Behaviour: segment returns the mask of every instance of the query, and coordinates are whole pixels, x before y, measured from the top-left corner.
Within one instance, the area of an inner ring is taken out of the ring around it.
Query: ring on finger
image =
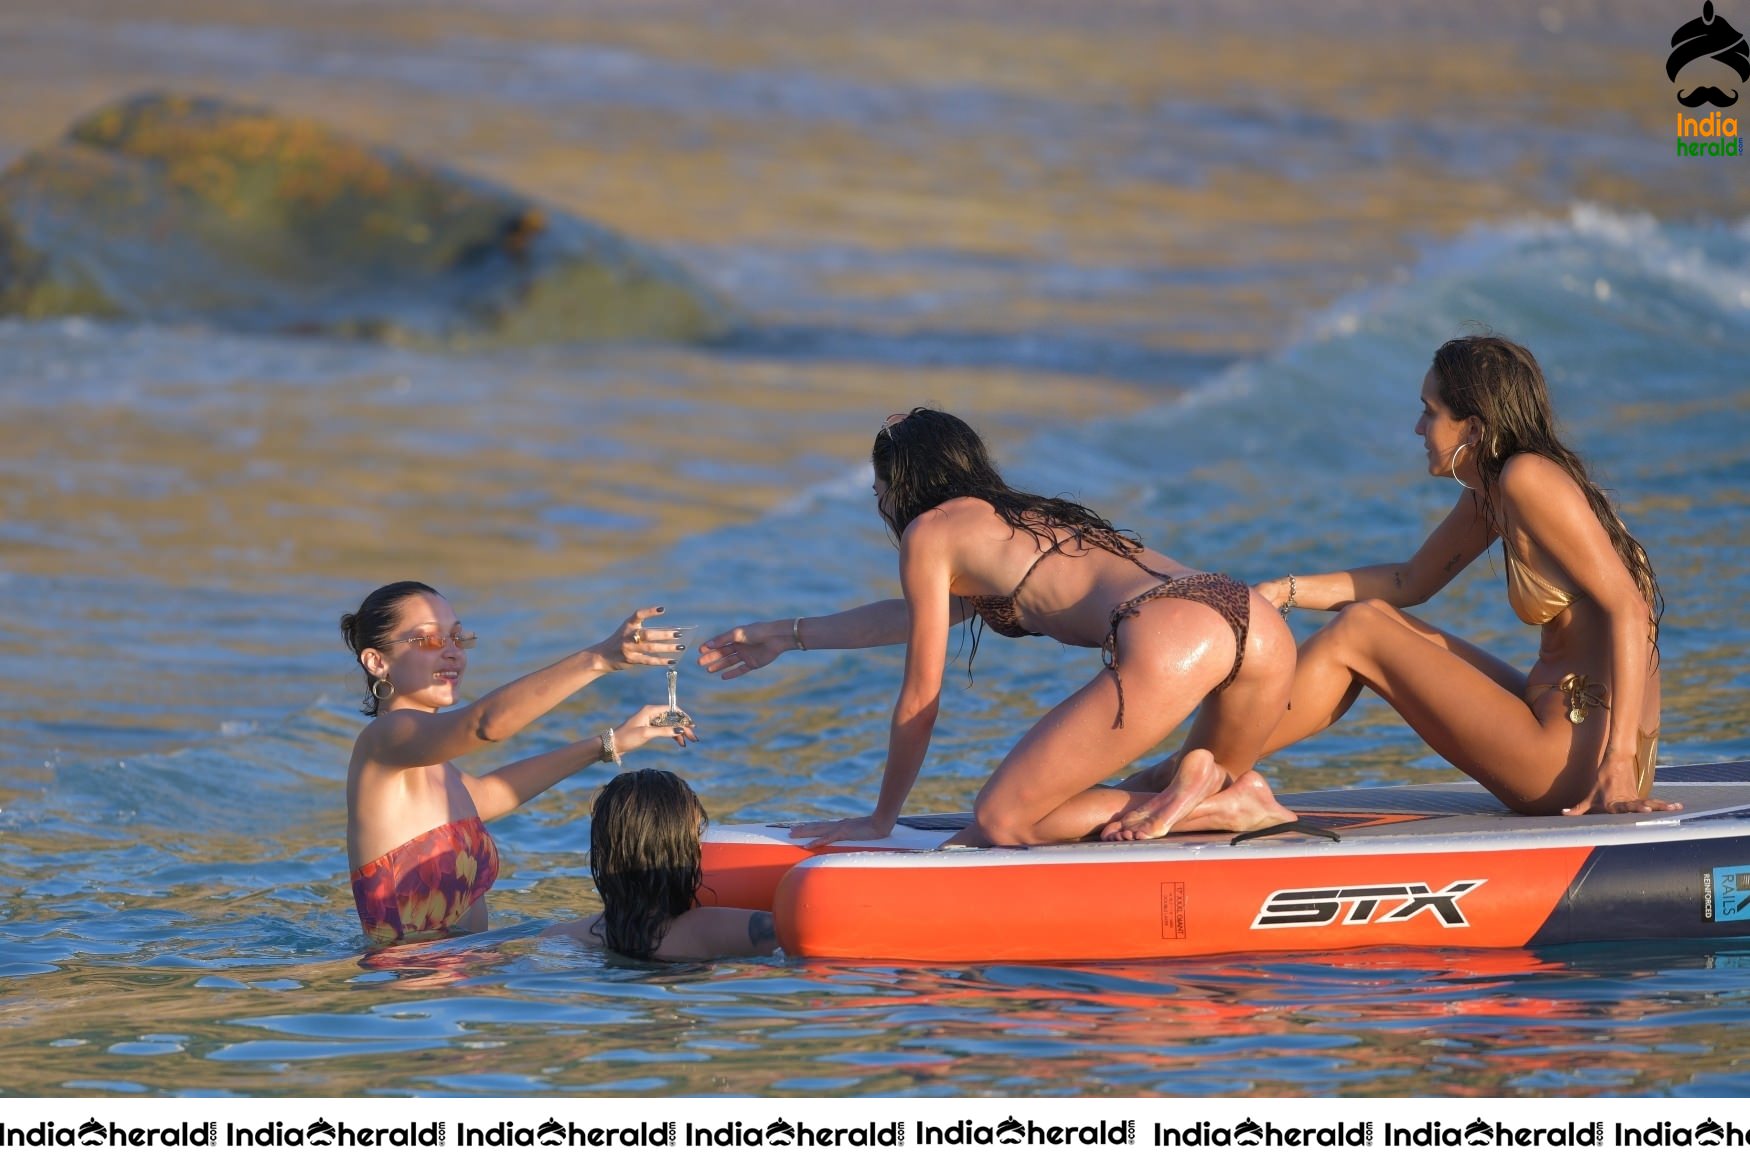
[[[644,642],[644,629],[640,627],[632,629],[631,636],[632,643],[641,644]]]

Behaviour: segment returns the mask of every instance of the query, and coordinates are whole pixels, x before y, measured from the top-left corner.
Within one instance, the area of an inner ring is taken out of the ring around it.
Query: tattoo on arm
[[[1463,556],[1456,554],[1445,564],[1444,569],[1446,573],[1452,574],[1461,563]]]
[[[1402,571],[1394,570],[1393,575],[1394,585],[1397,590],[1401,591],[1403,588]]]
[[[774,916],[770,912],[756,911],[750,915],[748,923],[748,938],[751,945],[758,949],[776,943]]]

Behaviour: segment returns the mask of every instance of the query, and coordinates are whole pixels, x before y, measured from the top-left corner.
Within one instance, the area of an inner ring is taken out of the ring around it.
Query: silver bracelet
[[[1287,577],[1289,588],[1287,599],[1279,607],[1279,611],[1282,616],[1286,617],[1289,611],[1296,607],[1297,590],[1296,577],[1290,573]]]
[[[798,616],[793,619],[792,628],[792,635],[796,649],[804,651],[808,650],[800,634],[800,624],[803,617]]]
[[[609,727],[601,732],[599,739],[601,748],[600,761],[619,767],[622,762],[622,756],[615,746],[615,735],[613,727]]]

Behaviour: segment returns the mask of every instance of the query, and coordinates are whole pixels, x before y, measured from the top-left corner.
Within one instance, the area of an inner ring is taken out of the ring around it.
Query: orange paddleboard
[[[792,956],[941,962],[1106,960],[1375,947],[1515,948],[1573,942],[1725,937],[1750,934],[1750,763],[1661,768],[1659,790],[1686,809],[1657,815],[1529,818],[1511,814],[1474,783],[1336,790],[1283,798],[1316,833],[1291,832],[1251,838],[1201,833],[1138,843],[1076,843],[1024,849],[937,849],[968,817],[907,818],[889,839],[815,852],[790,841],[787,825],[714,825],[706,832],[703,903],[774,909],[784,950]]]

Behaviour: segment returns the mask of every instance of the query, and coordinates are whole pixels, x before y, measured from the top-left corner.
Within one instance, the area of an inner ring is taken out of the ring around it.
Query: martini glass
[[[672,727],[691,726],[693,722],[689,715],[680,709],[677,702],[678,655],[666,662],[667,700],[668,708],[652,717],[650,724],[657,727]],[[646,633],[660,633],[660,638],[654,642],[684,641],[697,625],[677,625],[679,626],[646,627]]]

